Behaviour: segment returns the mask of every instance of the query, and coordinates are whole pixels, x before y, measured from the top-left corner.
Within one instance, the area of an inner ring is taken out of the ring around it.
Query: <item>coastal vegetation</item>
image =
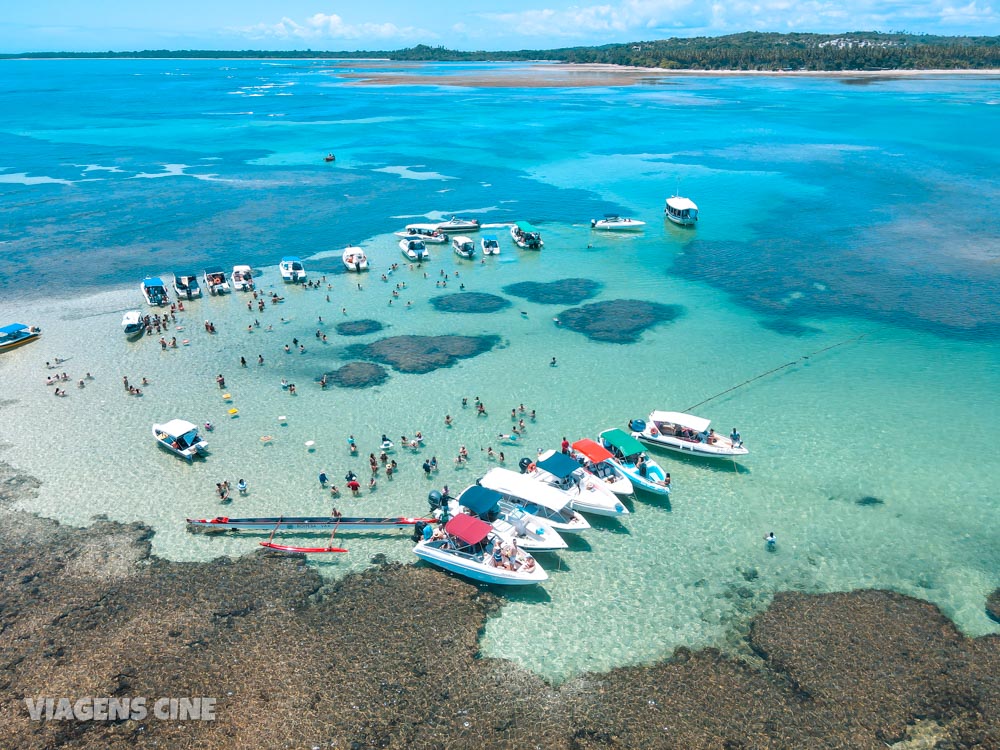
[[[747,32],[715,37],[673,38],[659,40],[541,50],[493,51],[466,51],[421,45],[399,50],[332,51],[298,50],[271,51],[257,50],[163,50],[87,52],[37,52],[0,55],[0,59],[23,58],[149,58],[346,59],[381,58],[396,61],[545,61],[584,64],[593,63],[668,69],[767,71],[840,71],[861,70],[1000,69],[1000,36],[944,36],[898,32],[883,33],[862,31],[836,34]]]

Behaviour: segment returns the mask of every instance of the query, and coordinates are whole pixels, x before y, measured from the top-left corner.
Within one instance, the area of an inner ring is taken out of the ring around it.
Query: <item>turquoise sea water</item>
[[[738,425],[752,454],[735,469],[656,455],[676,482],[670,503],[639,496],[626,523],[602,522],[564,553],[539,557],[553,576],[538,592],[516,592],[483,634],[483,653],[511,658],[552,678],[662,657],[678,646],[724,645],[775,591],[888,587],[935,602],[970,635],[997,631],[982,606],[1000,571],[994,431],[1000,412],[1000,191],[997,186],[1000,85],[988,76],[857,82],[846,79],[667,77],[631,87],[567,88],[356,85],[338,75],[364,63],[220,61],[11,61],[0,65],[0,216],[0,320],[42,325],[44,340],[1,357],[3,459],[44,480],[38,497],[23,508],[82,526],[95,514],[151,524],[157,554],[188,561],[250,552],[258,538],[194,536],[184,529],[185,516],[325,514],[332,503],[315,478],[322,469],[338,483],[349,467],[364,476],[380,435],[424,433],[427,446],[415,456],[398,449],[399,474],[362,497],[334,501],[347,514],[422,514],[431,487],[464,488],[491,465],[480,448],[503,449],[509,461],[661,409],[683,409],[766,371],[794,363],[697,409],[724,432]],[[121,312],[142,306],[137,284],[144,275],[246,262],[262,270],[261,285],[285,294],[285,303],[248,314],[243,295],[190,302],[170,334],[190,345],[162,352],[154,337],[130,344],[120,334]],[[635,344],[598,343],[552,323],[564,309],[504,295],[508,283],[587,277],[603,285],[594,300],[641,299],[683,306],[680,318],[646,331]],[[346,346],[388,334],[499,335],[494,351],[421,376],[392,372],[386,384],[369,390],[320,389],[312,380],[346,362]],[[497,224],[525,218],[541,227],[546,244],[541,254],[519,251],[500,227],[502,254],[482,264],[458,260],[447,246],[431,246],[432,263],[379,278],[401,256],[391,232],[406,223],[454,213]],[[215,423],[209,459],[187,466],[152,445],[149,425],[175,416]],[[412,562],[409,539],[392,534],[345,538],[349,554],[312,563],[331,577],[366,567],[372,554]],[[460,285],[511,298],[513,307],[494,314],[437,313],[428,300]],[[275,263],[284,254],[300,254],[314,278],[327,274],[328,291],[283,287]],[[685,232],[662,221],[663,200],[679,188],[702,208],[698,229]],[[645,231],[628,237],[592,233],[588,220],[613,210],[645,220]],[[374,271],[361,279],[340,272],[340,250],[355,242],[367,248]],[[539,413],[521,446],[498,445],[519,403]],[[336,334],[336,323],[361,318],[379,319],[387,330],[355,340]],[[56,356],[73,379],[66,399],[53,398],[44,381]],[[248,480],[250,495],[223,507],[213,493],[217,480]],[[128,397],[120,383],[150,378],[142,399]],[[460,406],[478,395],[490,410],[486,419]],[[419,464],[436,454],[442,471],[427,481]],[[468,467],[451,463],[461,444],[473,454]],[[345,443],[353,432],[363,455],[352,460]],[[304,355],[282,351],[295,337],[307,346]],[[769,554],[761,537],[773,529],[780,542]],[[427,66],[428,85],[453,66]],[[298,384],[294,398],[279,387],[282,377]],[[451,275],[447,291],[435,286],[442,268]],[[214,383],[224,373],[231,404]]]

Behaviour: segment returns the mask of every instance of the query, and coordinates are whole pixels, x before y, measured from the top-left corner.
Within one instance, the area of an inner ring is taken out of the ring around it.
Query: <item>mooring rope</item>
[[[802,356],[797,359],[774,368],[731,387],[704,400],[688,408],[684,411],[689,412],[717,398],[741,387],[805,360],[817,355],[841,346],[863,339],[868,334],[863,334],[831,345]]]

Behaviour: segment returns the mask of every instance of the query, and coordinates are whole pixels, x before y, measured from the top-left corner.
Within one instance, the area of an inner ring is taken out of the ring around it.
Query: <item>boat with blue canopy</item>
[[[559,534],[550,526],[519,508],[501,508],[503,497],[496,491],[477,485],[472,485],[462,492],[458,498],[444,496],[435,491],[430,494],[428,499],[438,514],[447,509],[449,516],[455,516],[465,511],[491,524],[498,535],[506,541],[515,540],[518,546],[531,552],[552,551],[567,548],[567,544]]]
[[[659,495],[670,495],[670,477],[656,462],[647,455],[642,444],[629,434],[616,428],[603,431],[599,436],[599,443],[613,455],[608,460],[628,477],[635,487]]]
[[[618,517],[629,515],[629,511],[615,494],[607,487],[605,483],[584,469],[580,463],[569,456],[554,450],[549,450],[539,454],[536,462],[529,462],[524,468],[526,475],[566,493],[570,499],[570,507],[576,511],[605,516]]]
[[[169,301],[164,283],[159,277],[146,277],[141,284],[141,291],[148,304],[152,306],[165,306]]]
[[[36,340],[40,337],[41,333],[39,328],[19,323],[15,323],[0,327],[0,352],[11,350]]]

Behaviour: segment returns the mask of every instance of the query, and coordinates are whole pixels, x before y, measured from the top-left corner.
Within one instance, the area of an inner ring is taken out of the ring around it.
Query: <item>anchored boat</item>
[[[693,226],[698,220],[698,207],[694,202],[687,198],[676,195],[666,199],[665,212],[666,217],[672,222],[681,226]]]
[[[652,493],[667,496],[670,492],[670,478],[657,463],[647,455],[641,443],[627,433],[617,428],[603,431],[599,437],[600,443],[612,454],[612,458],[607,460],[628,477],[635,487]]]
[[[40,337],[41,333],[40,329],[36,327],[31,327],[24,324],[16,323],[0,327],[0,352],[9,351],[36,340]]]
[[[152,433],[157,442],[165,449],[191,462],[196,455],[206,452],[208,443],[201,438],[195,425],[184,420],[174,419],[162,424],[152,424]]]
[[[166,289],[161,279],[157,277],[146,277],[141,284],[141,291],[148,304],[152,306],[164,306],[169,302]]]
[[[661,411],[652,411],[647,421],[636,419],[631,420],[629,426],[634,437],[646,443],[679,453],[707,458],[721,458],[725,459],[748,455],[749,451],[744,447],[739,434],[735,429],[730,436],[717,435],[710,427],[710,420],[684,413]]]
[[[638,220],[620,216],[616,214],[605,214],[604,219],[595,220],[591,220],[591,228],[598,230],[623,231],[640,230],[645,224],[645,222]]]
[[[634,491],[633,485],[626,475],[617,468],[612,462],[613,456],[609,451],[593,440],[585,438],[572,443],[573,455],[581,460],[585,469],[605,483],[608,488],[617,495],[622,496],[632,495]]]
[[[570,507],[580,512],[606,516],[618,517],[629,515],[629,511],[614,493],[606,485],[588,472],[576,461],[565,454],[553,450],[549,450],[540,454],[536,462],[528,461],[524,468],[526,475],[566,493],[570,499]]]
[[[511,235],[513,240],[517,246],[523,249],[536,250],[540,250],[544,244],[541,238],[540,233],[537,229],[527,222],[518,221],[511,228]]]

